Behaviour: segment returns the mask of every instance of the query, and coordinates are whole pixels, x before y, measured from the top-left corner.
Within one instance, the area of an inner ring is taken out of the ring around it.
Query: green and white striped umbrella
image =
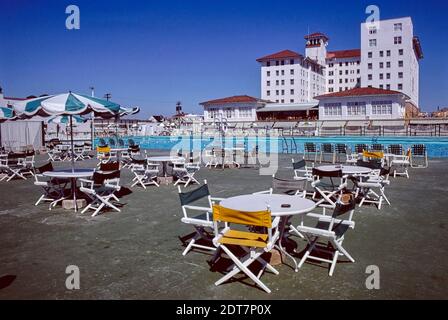
[[[124,110],[131,112],[132,109],[129,110],[121,107],[119,104],[106,100],[70,92],[62,94],[46,96],[27,100],[17,103],[14,108],[19,116],[25,118],[29,118],[38,115],[42,116],[67,115],[81,115],[93,112],[97,116],[108,118],[115,116]]]
[[[16,119],[16,116],[14,110],[10,108],[4,107],[0,107],[0,122],[2,122],[8,120],[12,120]]]
[[[66,115],[62,115],[64,116],[55,116],[51,118],[47,121],[48,123],[65,124],[69,124],[70,122],[70,117]],[[82,123],[86,122],[87,119],[77,115],[71,117],[74,123]]]

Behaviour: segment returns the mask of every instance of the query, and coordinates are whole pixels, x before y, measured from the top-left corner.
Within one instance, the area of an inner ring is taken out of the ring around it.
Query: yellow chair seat
[[[249,232],[233,230],[228,230],[219,241],[219,243],[224,244],[239,245],[243,246],[252,247],[264,248],[267,246],[268,236],[267,234],[261,234]]]

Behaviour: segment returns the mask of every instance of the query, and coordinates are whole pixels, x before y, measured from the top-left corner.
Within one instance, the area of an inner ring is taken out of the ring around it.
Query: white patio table
[[[72,192],[71,197],[73,197],[74,203],[74,208],[75,212],[77,211],[76,192],[76,180],[80,178],[87,178],[93,176],[95,170],[91,169],[59,169],[57,170],[44,172],[43,175],[49,177],[53,178],[66,179],[70,179],[71,181],[71,186]]]
[[[181,157],[173,156],[156,156],[152,157],[148,157],[147,160],[147,161],[152,162],[162,162],[162,176],[165,177],[167,176],[167,163],[170,162],[178,162],[185,161],[185,158]]]
[[[315,209],[316,205],[313,201],[296,196],[273,194],[248,194],[225,199],[220,202],[221,206],[229,209],[241,211],[254,212],[266,210],[269,207],[272,216],[281,218],[279,227],[280,235],[278,245],[279,249],[294,262],[296,272],[298,272],[298,265],[296,259],[289,254],[282,246],[282,242],[284,235],[285,227],[287,222],[292,216],[304,214],[308,213]]]
[[[372,169],[365,167],[357,166],[337,165],[324,165],[326,166],[322,166],[315,168],[324,171],[333,171],[342,170],[343,175],[352,175],[367,174],[372,172]]]

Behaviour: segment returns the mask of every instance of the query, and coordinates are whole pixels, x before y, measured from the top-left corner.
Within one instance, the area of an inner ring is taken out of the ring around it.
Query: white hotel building
[[[309,114],[319,105],[319,119],[331,120],[372,119],[401,119],[418,111],[419,101],[419,61],[423,56],[419,39],[414,35],[412,21],[410,17],[382,20],[372,24],[361,23],[361,48],[335,51],[327,51],[329,39],[324,33],[314,33],[306,36],[305,55],[291,50],[285,50],[257,59],[261,67],[261,99],[249,103],[248,107],[253,109],[250,116],[241,110],[241,105],[232,105],[233,101],[219,106],[221,113],[230,115],[233,121],[246,121],[250,119],[258,119],[263,111],[269,111],[269,119],[295,120],[301,117],[304,113]],[[379,90],[368,90],[368,100],[372,102],[370,107],[365,98],[359,102],[366,103],[366,107],[352,108],[352,104],[366,91],[353,90],[357,88],[371,88]],[[336,104],[341,106],[341,111],[326,111],[323,99],[327,106]],[[373,107],[380,102],[386,105],[379,113],[372,114],[374,109],[376,113],[379,107]],[[216,109],[205,104],[205,117],[207,120],[208,108]],[[321,98],[325,93],[331,96]],[[229,110],[235,108],[234,113]],[[332,102],[327,101],[331,97]],[[342,95],[336,94],[346,92]]]

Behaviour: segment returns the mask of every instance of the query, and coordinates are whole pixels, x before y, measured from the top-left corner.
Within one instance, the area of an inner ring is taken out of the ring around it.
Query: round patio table
[[[148,156],[147,161],[154,162],[162,162],[162,173],[163,177],[166,177],[167,175],[167,163],[170,162],[178,162],[185,161],[185,158],[181,157],[171,156],[156,156],[154,157],[149,157]]]
[[[300,215],[308,213],[315,209],[316,205],[314,201],[296,196],[273,194],[249,194],[228,198],[221,201],[219,206],[234,210],[252,212],[262,211],[267,209],[269,207],[272,217],[281,217],[279,229],[280,233],[278,245],[279,249],[294,262],[296,272],[298,272],[298,265],[296,259],[289,254],[283,247],[282,242],[287,221],[294,215]],[[282,205],[289,205],[289,207],[285,207]]]
[[[73,197],[74,203],[74,208],[75,212],[77,211],[76,190],[76,180],[80,178],[86,178],[91,177],[94,173],[94,169],[56,169],[58,170],[44,172],[43,175],[49,177],[53,178],[66,179],[71,179],[71,185],[72,193],[70,197]]]
[[[316,169],[324,171],[333,171],[342,170],[342,173],[345,175],[367,174],[372,172],[372,169],[365,167],[357,166],[337,165],[324,165],[326,166],[321,166],[316,168]]]

